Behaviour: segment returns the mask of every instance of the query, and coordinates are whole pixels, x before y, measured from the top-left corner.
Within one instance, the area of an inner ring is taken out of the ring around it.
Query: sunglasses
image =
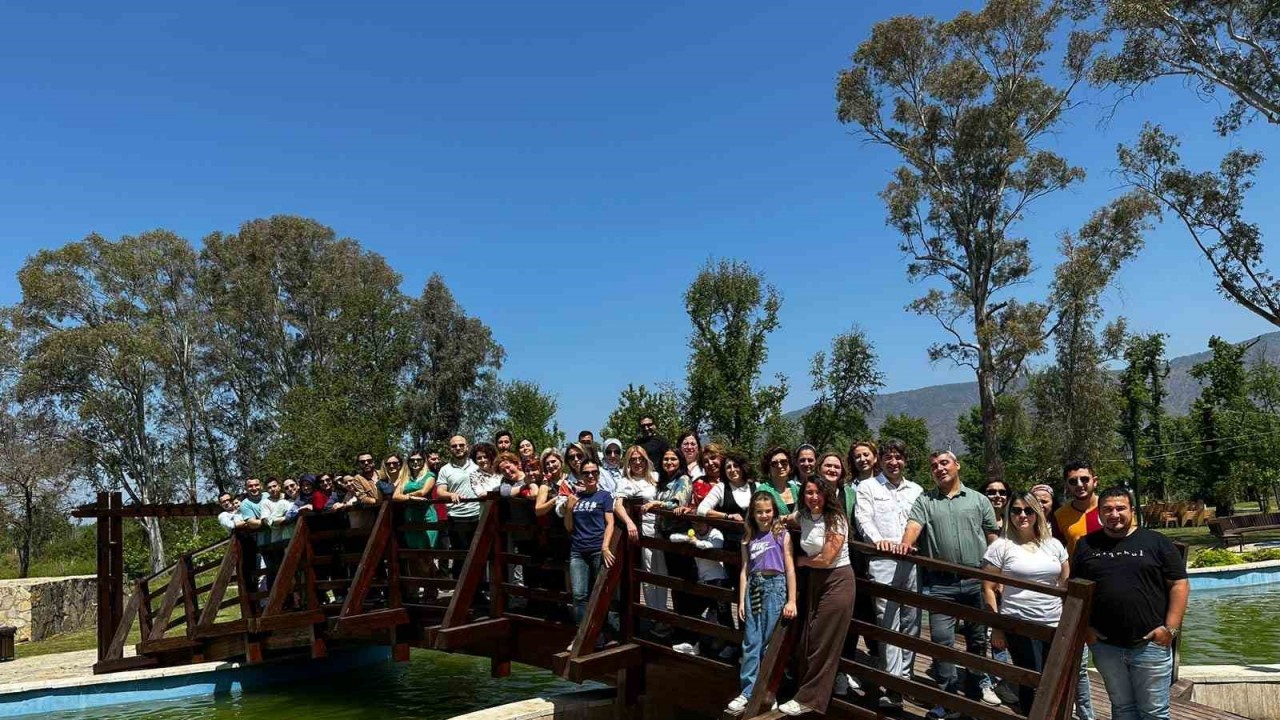
[[[634,456],[630,458],[630,462],[635,463],[643,463],[645,460],[645,458],[638,456]]]
[[[1012,507],[1009,511],[1010,515],[1020,515],[1031,516],[1035,515],[1035,511],[1032,507]]]
[[[372,458],[362,458],[357,461],[361,463],[362,464],[370,464],[374,463],[374,459]]]
[[[1093,479],[1088,476],[1079,476],[1077,477],[1069,477],[1066,481],[1068,485],[1086,485]]]
[[[390,461],[386,464],[390,467],[395,466],[399,466],[402,464],[398,461]]]
[[[1008,497],[1010,492],[1006,490],[989,490],[985,492],[987,496],[991,496]]]
[[[788,467],[790,464],[789,460],[783,459],[779,460],[774,460],[770,462],[770,465],[774,467]]]
[[[409,458],[409,463],[414,464],[420,464],[426,461],[422,458],[418,457],[414,458]]]
[[[567,460],[571,461],[578,460],[582,460],[584,456],[576,454],[571,454],[567,456]]]
[[[598,470],[594,471],[585,471],[581,473],[582,477],[590,478],[591,477],[597,477],[601,474]]]
[[[608,456],[620,456],[622,451],[614,449],[609,449],[611,450],[607,450],[605,454]]]

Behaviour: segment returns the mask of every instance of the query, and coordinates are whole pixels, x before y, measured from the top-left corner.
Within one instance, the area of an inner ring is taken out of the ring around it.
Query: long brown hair
[[[837,487],[829,484],[820,475],[814,475],[804,481],[801,487],[800,503],[805,513],[810,511],[803,499],[807,488],[811,484],[818,488],[823,498],[822,514],[825,527],[828,533],[839,527],[843,527],[847,539],[848,537],[848,520],[845,514],[837,493]]]
[[[758,533],[756,521],[754,517],[754,505],[760,501],[767,501],[773,506],[774,514],[772,526],[769,530],[776,538],[786,531],[782,518],[782,514],[773,493],[761,490],[753,493],[749,505],[745,522],[745,535],[744,539],[747,543]]]

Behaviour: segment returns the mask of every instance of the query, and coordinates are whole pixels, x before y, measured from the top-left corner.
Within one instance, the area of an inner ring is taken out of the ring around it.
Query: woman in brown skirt
[[[799,715],[809,712],[826,714],[850,620],[855,595],[854,578],[850,565],[848,545],[849,524],[834,488],[825,484],[818,476],[805,480],[802,489],[802,505],[791,518],[800,529],[800,546],[804,553],[797,561],[796,566],[810,568],[808,610],[800,642],[803,667],[799,689],[794,698],[778,708],[788,715]]]

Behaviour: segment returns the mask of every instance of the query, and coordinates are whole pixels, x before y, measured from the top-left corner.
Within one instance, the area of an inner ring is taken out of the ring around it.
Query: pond
[[[1199,591],[1193,591],[1183,623],[1183,638],[1181,661],[1182,665],[1241,664],[1280,664],[1280,586],[1272,584],[1252,587]]]
[[[542,695],[579,690],[582,686],[559,679],[546,670],[513,664],[511,676],[501,679],[490,678],[488,659],[414,649],[410,662],[377,664],[317,678],[315,683],[272,686],[266,689],[230,697],[204,697],[147,704],[137,703],[70,713],[56,713],[57,720],[224,720],[234,718],[305,718],[309,720],[441,720],[465,713]],[[52,720],[53,715],[32,716],[36,719]]]

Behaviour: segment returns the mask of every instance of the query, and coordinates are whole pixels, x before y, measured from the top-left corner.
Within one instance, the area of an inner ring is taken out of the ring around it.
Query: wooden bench
[[[1224,548],[1232,541],[1238,542],[1243,551],[1245,533],[1273,530],[1280,530],[1280,512],[1267,512],[1214,518],[1208,522],[1211,534],[1220,539]]]

